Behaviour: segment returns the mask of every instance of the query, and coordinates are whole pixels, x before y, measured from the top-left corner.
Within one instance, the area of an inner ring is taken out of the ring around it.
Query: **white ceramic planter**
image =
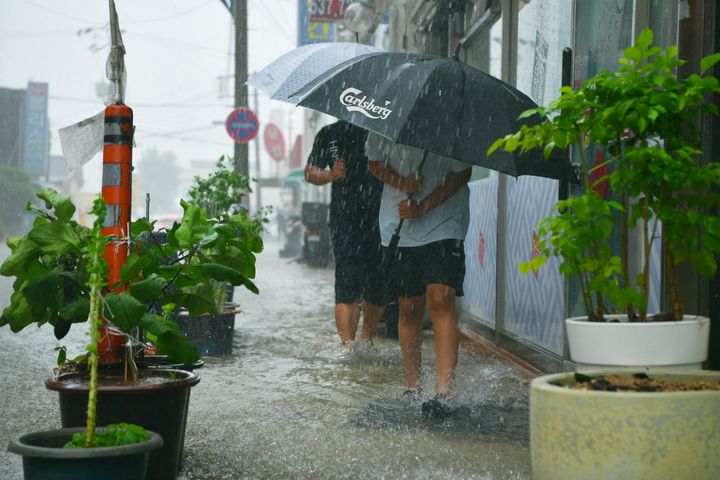
[[[536,377],[531,383],[530,402],[530,431],[533,480],[637,480],[720,479],[720,391],[642,392],[613,392],[581,390],[565,387],[573,382],[573,372]],[[664,373],[653,374],[657,379],[676,380],[689,378],[711,382],[720,382],[720,372],[706,371]]]
[[[627,322],[626,315],[612,315],[607,318],[621,320],[617,322],[588,322],[585,316],[566,319],[567,333],[571,359],[576,365],[576,370],[581,371],[602,369],[625,370],[665,371],[702,369],[702,363],[707,359],[710,323],[709,318],[700,316],[686,316],[682,321],[664,322]]]

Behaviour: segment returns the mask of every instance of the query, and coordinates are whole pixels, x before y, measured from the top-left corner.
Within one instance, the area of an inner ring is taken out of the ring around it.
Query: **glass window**
[[[474,0],[466,3],[466,31],[461,52],[461,59],[466,63],[482,71],[499,78],[501,77],[501,65],[502,23],[502,17],[498,3],[484,0]],[[495,172],[482,167],[474,166],[470,182],[491,176]]]

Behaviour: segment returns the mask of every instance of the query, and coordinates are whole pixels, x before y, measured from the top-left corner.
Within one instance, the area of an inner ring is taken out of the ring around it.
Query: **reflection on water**
[[[397,341],[382,336],[382,325],[373,350],[348,353],[340,348],[333,318],[333,270],[313,269],[279,258],[271,242],[259,259],[257,283],[262,293],[258,296],[238,291],[242,312],[237,318],[233,356],[225,359],[206,359],[206,366],[196,372],[204,379],[192,392],[184,476],[188,479],[260,478],[265,479],[341,479],[378,478],[397,479],[529,479],[527,382],[515,370],[461,351],[454,414],[443,420],[423,420],[419,405],[403,401],[404,377]],[[426,331],[423,354],[424,385],[433,385],[434,358],[432,332]]]
[[[239,290],[235,294],[243,312],[237,316],[233,354],[223,358],[205,358],[205,366],[196,371],[203,380],[192,390],[185,444],[185,459],[181,479],[526,479],[530,477],[528,442],[528,385],[515,370],[461,350],[454,413],[444,420],[423,420],[419,404],[403,400],[403,371],[397,341],[378,335],[374,350],[349,353],[340,349],[333,318],[333,270],[313,269],[278,257],[278,245],[269,240],[266,251],[258,259],[259,297]],[[0,392],[0,437],[4,442],[17,433],[59,427],[57,393],[45,391],[42,381],[51,374],[55,343],[47,332],[38,336],[34,326],[15,336],[5,328],[0,329],[0,357],[6,378],[14,379],[22,390]],[[5,444],[0,445],[0,478],[20,478],[20,458],[5,451]],[[423,354],[424,385],[433,386],[434,357],[432,333],[426,330]],[[71,355],[79,352],[86,341],[82,328],[70,331]],[[432,394],[429,387],[424,399]]]

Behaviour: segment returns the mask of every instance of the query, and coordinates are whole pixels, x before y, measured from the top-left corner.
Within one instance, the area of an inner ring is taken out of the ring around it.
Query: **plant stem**
[[[85,448],[91,447],[94,437],[96,422],[97,394],[98,361],[97,352],[97,348],[99,333],[98,326],[99,328],[100,309],[102,304],[101,292],[102,280],[97,271],[92,271],[90,281],[91,286],[90,295],[89,320],[90,324],[90,343],[88,363],[90,370],[90,380],[88,393],[87,416],[85,439]],[[101,255],[103,242],[99,229],[94,229],[93,234],[95,235],[94,242],[94,250],[92,253],[91,262],[94,267],[99,265],[102,261]]]

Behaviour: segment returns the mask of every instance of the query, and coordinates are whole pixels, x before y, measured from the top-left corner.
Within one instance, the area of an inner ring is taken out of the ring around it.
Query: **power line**
[[[233,108],[225,104],[196,104],[176,103],[154,104],[150,104],[133,102],[132,107],[153,108]],[[71,102],[96,104],[100,103],[99,100],[57,96],[50,95],[49,99],[54,100]]]
[[[215,0],[208,0],[208,1],[188,10],[174,14],[169,16],[153,18],[154,19],[134,20],[126,20],[122,22],[125,24],[132,24],[151,23],[155,22],[168,20],[176,18],[182,16],[186,15],[200,9],[211,3],[215,4]]]
[[[101,22],[96,21],[98,20],[89,20],[69,15],[61,11],[56,10],[31,0],[25,0],[25,2],[34,6],[41,9],[62,17],[78,21],[85,23],[97,25],[104,25],[107,21]]]
[[[258,2],[258,1],[253,0],[253,4],[260,7],[265,16],[270,18],[270,19],[275,25],[283,35],[291,44],[295,44],[295,39],[291,38],[290,34],[285,30],[285,26],[283,26],[281,22],[278,21],[270,11],[265,9],[265,6],[262,0]]]

